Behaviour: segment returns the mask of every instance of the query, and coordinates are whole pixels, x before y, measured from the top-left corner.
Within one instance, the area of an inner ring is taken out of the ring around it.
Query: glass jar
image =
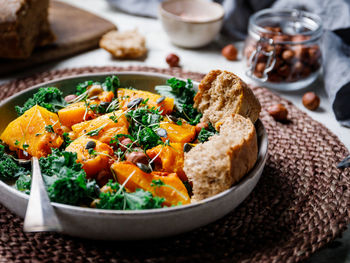
[[[303,88],[311,84],[317,77],[320,71],[322,63],[322,56],[320,48],[320,43],[323,30],[321,20],[317,15],[304,11],[291,9],[283,10],[264,9],[254,14],[249,21],[248,36],[245,43],[244,52],[244,56],[248,67],[246,74],[254,81],[261,85],[280,90],[294,90]]]

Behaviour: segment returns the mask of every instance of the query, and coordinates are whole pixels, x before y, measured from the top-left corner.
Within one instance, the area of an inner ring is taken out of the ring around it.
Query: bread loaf
[[[208,141],[198,145],[185,154],[184,161],[184,170],[189,180],[193,185],[193,194],[192,201],[195,202],[212,196],[230,188],[233,184],[238,182],[254,165],[257,159],[258,150],[256,133],[254,125],[250,120],[238,114],[225,117],[219,128],[220,133],[211,137]]]
[[[246,117],[250,118],[253,123],[258,119],[261,108],[259,101],[254,95],[251,89],[236,75],[230,72],[218,70],[212,70],[205,76],[199,85],[199,90],[194,99],[194,107],[204,114],[201,121],[212,123],[215,127],[216,123],[228,116],[231,116],[236,113]]]
[[[51,31],[48,20],[48,12],[49,0],[2,0],[0,11],[0,57],[4,58],[21,59],[28,58],[31,54],[35,46],[46,44],[54,40],[54,36]]]

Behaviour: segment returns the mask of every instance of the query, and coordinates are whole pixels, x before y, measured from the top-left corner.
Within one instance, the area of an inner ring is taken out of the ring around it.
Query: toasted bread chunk
[[[145,43],[145,39],[137,30],[121,32],[115,30],[107,33],[101,38],[100,43],[100,47],[106,50],[111,53],[114,57],[119,58],[130,58],[130,59],[142,57],[146,55],[147,49]]]
[[[238,114],[234,114],[225,118],[219,128],[221,133],[211,137],[208,141],[198,145],[185,154],[184,161],[184,170],[188,178],[193,184],[193,194],[192,201],[195,202],[209,197],[228,189],[234,184],[238,182],[254,165],[257,159],[258,148],[257,143],[257,138],[255,128],[251,120]]]
[[[230,72],[218,70],[212,70],[204,77],[199,86],[199,90],[194,99],[194,107],[203,113],[202,121],[207,122],[211,122],[215,128],[216,123],[233,114],[238,114],[250,118],[253,123],[258,119],[261,108],[261,106],[258,100],[254,95],[251,89],[236,75]]]

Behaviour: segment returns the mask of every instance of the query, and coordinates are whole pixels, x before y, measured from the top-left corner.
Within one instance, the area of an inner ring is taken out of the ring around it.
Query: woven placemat
[[[349,207],[350,203],[350,179],[349,169],[343,171],[336,169],[336,164],[349,154],[337,137],[321,124],[315,121],[292,104],[264,88],[253,88],[263,107],[261,118],[267,130],[269,139],[269,156],[261,179],[251,195],[234,211],[227,216],[207,226],[185,234],[165,239],[131,242],[111,242],[84,240],[56,234],[27,234],[22,232],[22,220],[0,205],[0,261],[5,262],[80,262],[217,262],[297,262],[307,258],[314,252],[340,235],[350,221]],[[0,86],[0,99],[10,96],[18,91],[42,82],[66,76],[92,72],[117,71],[133,70],[137,71],[158,72],[196,80],[200,80],[204,75],[197,73],[184,72],[180,69],[160,69],[144,67],[88,67],[45,72]],[[265,112],[268,106],[275,103],[284,103],[289,111],[290,122],[286,124],[276,122]]]

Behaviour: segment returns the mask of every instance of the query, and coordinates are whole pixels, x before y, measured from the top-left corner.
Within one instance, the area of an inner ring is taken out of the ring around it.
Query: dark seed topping
[[[158,136],[166,138],[167,136],[167,131],[165,129],[161,128],[160,128],[156,130],[156,132]]]
[[[137,98],[131,101],[127,104],[127,108],[132,108],[138,106],[143,100],[143,98]]]
[[[187,153],[188,152],[193,148],[193,146],[187,143],[185,143],[183,149],[183,151]]]
[[[97,196],[99,196],[101,192],[100,189],[100,187],[96,184],[94,187],[94,191]]]
[[[348,156],[343,160],[339,163],[338,162],[337,168],[340,168],[341,169],[350,167],[350,155]]]
[[[106,108],[111,104],[108,102],[101,102],[100,105],[101,106],[104,108]]]
[[[161,96],[163,97],[158,98],[156,101],[157,104],[159,104],[165,100],[165,96]]]
[[[147,173],[151,173],[152,171],[152,169],[148,166],[142,163],[136,163],[137,167],[141,169],[143,172]]]
[[[173,122],[177,123],[179,119],[176,117],[171,115],[167,117]]]
[[[88,142],[87,143],[85,149],[93,149],[97,146],[96,145],[95,141],[90,141]]]

